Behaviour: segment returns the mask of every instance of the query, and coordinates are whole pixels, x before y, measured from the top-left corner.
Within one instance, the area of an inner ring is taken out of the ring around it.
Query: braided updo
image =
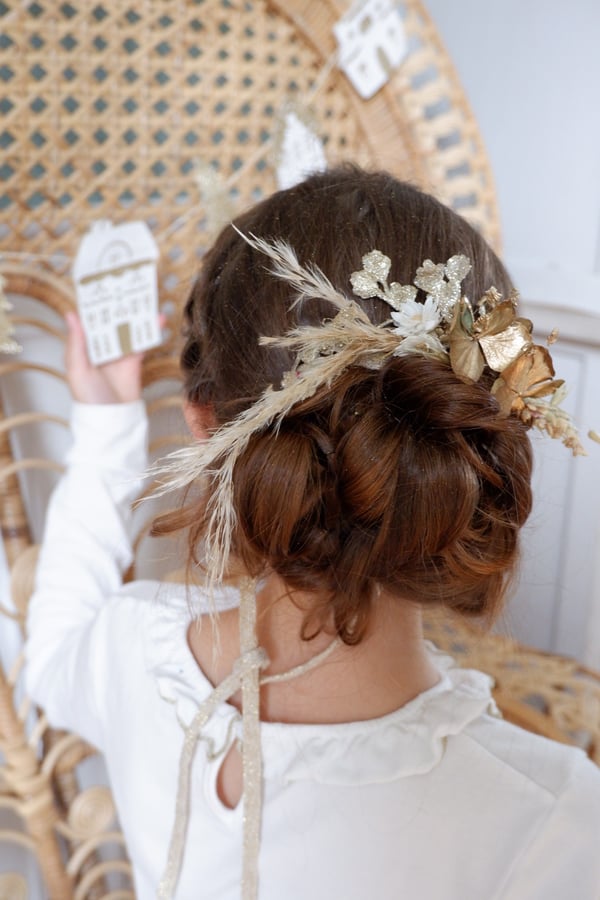
[[[531,449],[524,425],[513,417],[502,418],[486,383],[463,382],[440,360],[413,355],[391,358],[379,371],[350,366],[340,378],[291,410],[278,429],[269,428],[253,436],[234,470],[234,506],[237,520],[232,550],[248,572],[276,571],[291,588],[314,593],[315,601],[305,618],[304,638],[312,637],[333,620],[336,631],[346,643],[358,642],[366,632],[374,589],[379,585],[404,602],[442,604],[467,614],[491,616],[498,609],[517,556],[519,531],[531,509]],[[392,259],[391,280],[408,285],[425,258],[441,263],[454,254],[466,254],[473,266],[463,285],[466,295],[477,300],[492,284],[506,296],[512,288],[504,267],[480,235],[464,220],[430,196],[387,175],[346,167],[314,176],[294,188],[275,194],[235,220],[240,231],[269,239],[282,238],[291,244],[303,265],[313,261],[340,291],[350,295],[349,273],[361,268],[361,256],[376,248]],[[185,310],[186,343],[182,355],[186,399],[194,404],[210,405],[219,424],[227,422],[258,399],[267,386],[279,387],[283,374],[293,368],[294,359],[286,349],[259,345],[261,335],[281,335],[297,324],[316,324],[333,314],[330,306],[317,298],[292,307],[291,287],[268,272],[268,262],[228,226],[208,253]],[[206,528],[205,498],[188,516],[191,555],[195,560]],[[388,320],[389,309],[380,299],[357,299],[375,324]]]

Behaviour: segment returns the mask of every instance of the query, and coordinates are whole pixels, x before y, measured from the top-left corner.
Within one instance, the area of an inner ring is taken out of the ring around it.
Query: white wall
[[[571,385],[570,407],[583,431],[600,425],[600,302],[600,117],[598,113],[598,87],[600,83],[600,4],[595,0],[573,0],[569,4],[552,0],[424,0],[454,62],[481,129],[494,172],[503,227],[504,257],[523,298],[523,307],[540,328],[540,338],[557,324],[563,338],[552,354]],[[574,654],[600,669],[600,447],[588,441],[588,459],[572,461],[560,447],[537,441],[536,506],[526,535],[521,583],[510,613],[510,627],[519,637],[538,646]]]
[[[598,87],[600,83],[600,4],[595,0],[574,0],[569,4],[555,0],[425,0],[453,60],[477,118],[490,157],[496,181],[504,233],[505,258],[525,296],[578,307],[598,313],[600,290],[600,117],[598,113]]]

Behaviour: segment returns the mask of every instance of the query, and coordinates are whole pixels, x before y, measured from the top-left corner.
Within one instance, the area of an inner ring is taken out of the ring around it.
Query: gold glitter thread
[[[260,842],[262,803],[262,759],[260,739],[259,690],[259,666],[248,666],[243,669],[242,681],[243,741],[242,754],[243,776],[243,846],[241,900],[257,900],[258,886],[258,857]],[[246,578],[242,581],[240,593],[240,648],[243,657],[257,649],[256,628],[256,580]]]
[[[265,651],[256,644],[256,580],[245,577],[240,586],[240,656],[234,664],[232,671],[210,694],[201,705],[191,723],[184,731],[184,740],[180,758],[174,822],[165,870],[159,884],[157,900],[173,900],[183,862],[190,811],[190,793],[193,762],[198,742],[202,737],[202,730],[220,704],[226,701],[240,688],[242,692],[243,727],[242,744],[243,790],[243,848],[241,900],[257,900],[258,884],[258,869],[262,808],[262,757],[260,739],[260,684],[288,681],[304,674],[324,662],[342,642],[336,637],[324,650],[307,661],[285,672],[261,677],[259,672],[269,664]],[[209,758],[213,761],[224,755],[231,743],[227,739],[217,752],[209,746]]]
[[[339,638],[335,638],[324,650],[304,663],[296,666],[288,671],[268,676],[262,676],[260,679],[260,685],[285,682],[298,677],[304,674],[322,664],[333,652],[337,647],[341,646],[342,642]]]
[[[189,817],[191,776],[194,757],[200,733],[216,709],[239,689],[247,670],[258,672],[259,668],[267,664],[266,654],[258,648],[253,648],[251,652],[241,655],[230,674],[215,688],[202,704],[189,726],[185,729],[183,746],[180,758],[174,825],[171,836],[166,867],[160,882],[157,895],[158,900],[171,900],[177,885],[183,860]]]

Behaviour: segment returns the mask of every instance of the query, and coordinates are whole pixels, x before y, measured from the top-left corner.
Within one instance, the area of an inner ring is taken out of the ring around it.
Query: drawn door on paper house
[[[133,346],[131,336],[131,327],[129,322],[120,323],[117,328],[119,348],[122,354],[125,355],[132,352]]]

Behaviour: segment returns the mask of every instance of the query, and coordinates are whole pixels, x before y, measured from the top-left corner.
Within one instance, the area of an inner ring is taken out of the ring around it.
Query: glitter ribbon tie
[[[207,697],[186,729],[180,760],[175,816],[166,866],[157,894],[158,900],[173,900],[183,860],[190,809],[190,793],[192,766],[197,745],[202,730],[220,704],[227,700],[242,687],[243,731],[242,751],[244,787],[243,806],[244,841],[242,876],[242,900],[257,900],[257,862],[260,833],[261,805],[261,768],[259,702],[259,671],[269,663],[266,653],[256,645],[255,626],[255,581],[245,578],[240,597],[240,633],[241,653],[229,675]]]
[[[258,900],[258,861],[262,808],[262,758],[260,742],[260,717],[259,706],[260,684],[288,681],[302,675],[324,662],[341,642],[337,637],[324,650],[307,661],[285,672],[261,678],[260,671],[268,666],[269,660],[264,650],[256,644],[256,580],[248,578],[242,580],[240,595],[240,656],[236,661],[230,674],[204,700],[185,732],[180,760],[174,825],[171,836],[166,867],[158,888],[157,900],[173,900],[183,861],[190,810],[191,775],[195,752],[202,730],[220,704],[226,701],[241,688],[242,694],[243,840],[242,878],[241,900]],[[223,747],[223,754],[228,746],[227,741]]]

